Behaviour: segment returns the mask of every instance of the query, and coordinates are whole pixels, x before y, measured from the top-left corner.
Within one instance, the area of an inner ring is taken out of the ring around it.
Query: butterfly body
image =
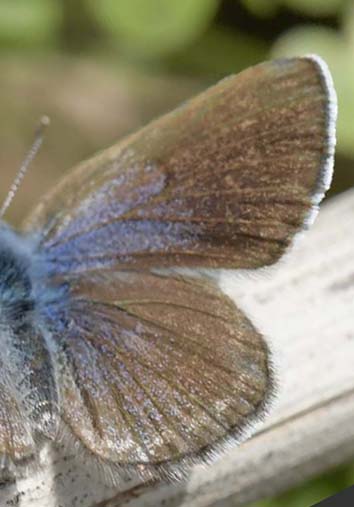
[[[30,259],[24,254],[19,253],[21,246],[21,240],[15,237],[8,229],[4,230],[0,230],[0,271],[1,275],[0,282],[0,320],[2,329],[12,328],[27,320],[29,312],[33,309],[34,303],[32,295],[32,283],[30,273]]]
[[[55,439],[58,423],[55,413],[57,409],[58,393],[54,370],[50,334],[45,317],[46,312],[57,298],[57,306],[59,300],[63,301],[62,291],[48,286],[49,278],[45,260],[41,259],[36,247],[36,238],[16,233],[4,224],[0,228],[0,338],[1,350],[0,357],[3,385],[1,390],[13,398],[13,406],[23,418],[29,422],[28,439],[31,443],[26,451],[19,457],[19,461],[33,457],[36,453],[36,444],[47,438]],[[12,422],[16,423],[16,416]]]
[[[57,442],[61,434],[69,435],[94,459],[107,466],[149,476],[180,477],[190,464],[211,459],[228,444],[242,440],[252,424],[266,413],[273,390],[272,362],[265,339],[240,308],[211,281],[177,273],[174,268],[255,268],[275,263],[290,245],[294,235],[310,222],[330,182],[334,150],[335,95],[325,63],[312,56],[265,63],[222,81],[205,93],[80,166],[41,201],[17,234],[5,225],[0,226],[0,416],[0,452],[16,463],[36,456],[43,441]]]
[[[41,326],[45,321],[44,316],[46,312],[52,305],[59,307],[65,302],[63,287],[59,288],[53,279],[50,262],[38,247],[38,235],[32,235],[17,233],[5,224],[0,230],[0,316],[2,329],[9,328],[14,330],[24,324]]]

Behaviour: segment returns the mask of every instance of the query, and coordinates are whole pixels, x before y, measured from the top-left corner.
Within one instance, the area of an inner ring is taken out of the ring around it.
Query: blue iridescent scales
[[[7,301],[9,280],[0,274],[0,338],[7,346],[6,356],[0,355],[7,376],[0,379],[2,407],[0,413],[0,451],[16,463],[35,459],[43,442],[69,434],[95,459],[118,474],[123,470],[149,477],[181,477],[192,463],[210,460],[229,443],[239,443],[255,421],[267,412],[272,394],[271,360],[265,340],[241,310],[210,281],[179,275],[168,268],[256,268],[275,263],[290,245],[295,234],[309,224],[331,180],[335,139],[336,103],[330,76],[325,64],[317,56],[267,62],[226,79],[198,97],[75,169],[45,197],[28,219],[21,234],[2,226],[0,256],[14,256],[18,267],[14,275],[15,300]],[[15,318],[21,318],[36,337],[36,350],[27,334],[14,338]],[[25,364],[28,353],[38,360],[25,370],[23,383],[16,383],[16,370]],[[27,278],[31,289],[25,294],[18,289]],[[13,305],[10,315],[1,311]],[[29,299],[34,305],[25,310]]]

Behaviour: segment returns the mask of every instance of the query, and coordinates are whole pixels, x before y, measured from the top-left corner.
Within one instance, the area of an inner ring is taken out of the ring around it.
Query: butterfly
[[[17,232],[2,220],[0,227],[0,454],[17,465],[37,460],[39,451],[46,442],[58,443],[65,433],[102,464],[143,476],[176,477],[194,463],[209,461],[228,444],[240,441],[248,428],[267,412],[274,385],[270,354],[265,339],[239,307],[207,278],[193,275],[197,269],[255,269],[275,263],[289,247],[295,234],[311,223],[331,179],[335,143],[336,97],[328,69],[318,56],[268,61],[225,79],[212,88],[76,168],[41,200]],[[175,268],[188,268],[190,274],[182,273]]]

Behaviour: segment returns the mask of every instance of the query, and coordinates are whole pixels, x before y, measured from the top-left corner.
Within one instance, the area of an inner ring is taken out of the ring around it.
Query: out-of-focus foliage
[[[318,478],[308,482],[305,487],[303,485],[295,489],[288,493],[281,495],[276,499],[266,500],[254,503],[248,507],[307,507],[316,504],[322,500],[329,497],[335,493],[353,485],[354,481],[354,466],[350,467],[341,467],[335,471],[320,478]]]
[[[281,3],[301,13],[310,15],[315,16],[327,16],[335,14],[344,6],[345,0],[283,0]]]
[[[28,52],[30,48],[39,48],[43,51],[53,48],[78,48],[83,52],[100,50],[101,54],[109,54],[116,66],[128,62],[143,65],[145,69],[158,69],[180,74],[191,74],[211,80],[239,70],[271,56],[317,53],[324,57],[332,70],[339,98],[338,151],[347,157],[354,158],[354,55],[354,0],[133,0],[23,0],[0,0],[0,48],[23,49]]]
[[[20,48],[43,44],[47,44],[57,38],[60,21],[60,7],[56,0],[0,0],[0,44],[16,46]]]
[[[23,201],[29,204],[62,169],[98,148],[176,104],[197,90],[228,74],[237,72],[248,66],[271,57],[318,53],[327,61],[332,72],[338,94],[339,109],[337,161],[334,182],[336,191],[354,185],[354,0],[0,0],[0,136],[4,143],[0,152],[0,165],[8,171],[2,175],[2,184],[9,182],[25,148],[34,120],[45,111],[52,115],[53,126],[48,135],[48,151],[39,157],[36,169],[41,175],[39,188],[23,194]],[[346,467],[333,474],[315,480],[277,499],[264,501],[256,505],[262,507],[303,507],[314,503],[354,482],[354,467]]]
[[[320,54],[327,62],[333,74],[338,97],[339,114],[338,121],[338,140],[339,150],[349,156],[354,156],[354,83],[354,10],[352,7],[343,11],[343,29],[339,32],[333,29],[317,25],[297,27],[280,36],[273,46],[272,53],[275,57],[280,56],[313,53]]]
[[[279,7],[279,2],[275,1],[263,0],[242,0],[245,6],[249,11],[257,16],[264,17],[269,17],[275,14]]]
[[[263,41],[251,36],[245,32],[235,32],[225,27],[217,27],[212,27],[202,36],[188,50],[175,53],[166,64],[174,70],[183,69],[190,74],[196,73],[217,78],[232,73],[236,73],[247,67],[267,58],[269,53],[267,44]]]
[[[243,0],[243,3],[254,13],[261,16],[273,14],[282,7],[288,7],[299,13],[312,16],[329,16],[337,13],[342,7],[345,4],[346,0]]]
[[[216,12],[219,4],[218,0],[180,0],[176,1],[154,0],[147,1],[143,0],[107,0],[90,0],[90,5],[102,26],[106,30],[122,45],[127,49],[138,55],[150,55],[157,56],[171,53],[191,43],[206,30]]]

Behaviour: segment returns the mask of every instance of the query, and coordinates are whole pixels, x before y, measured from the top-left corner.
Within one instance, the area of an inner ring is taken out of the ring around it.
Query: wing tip
[[[333,175],[335,150],[336,146],[336,127],[338,108],[337,97],[332,76],[327,64],[318,54],[309,54],[301,58],[311,61],[317,68],[327,100],[325,113],[326,121],[326,149],[324,153],[322,165],[312,196],[312,207],[305,221],[305,227],[311,226],[317,215],[320,203],[331,184]]]

